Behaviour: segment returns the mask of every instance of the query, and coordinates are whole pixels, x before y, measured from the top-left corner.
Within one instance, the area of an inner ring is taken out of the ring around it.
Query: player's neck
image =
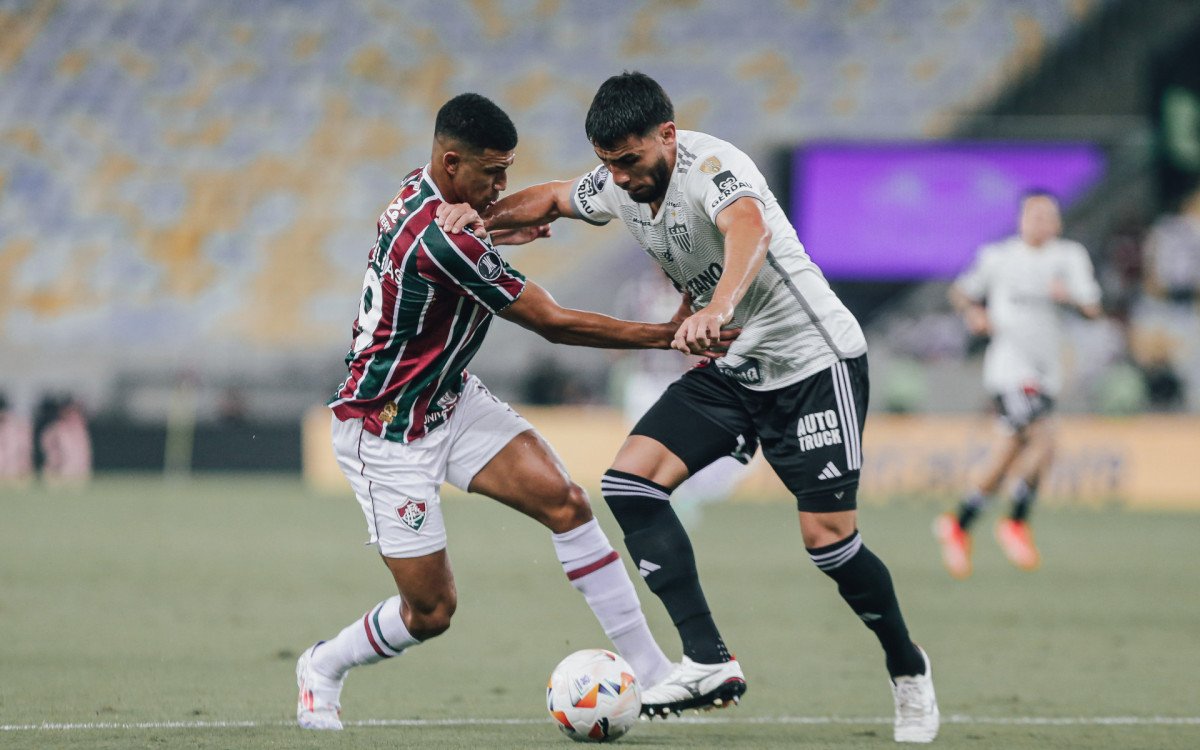
[[[651,216],[657,216],[665,199],[671,180],[674,177],[675,171],[678,143],[677,141],[667,152],[665,159],[667,168],[668,180],[661,196],[655,200],[647,204],[650,210]]]
[[[451,204],[463,203],[464,201],[459,198],[450,177],[435,160],[430,164],[429,171],[430,178],[440,194],[444,202]]]

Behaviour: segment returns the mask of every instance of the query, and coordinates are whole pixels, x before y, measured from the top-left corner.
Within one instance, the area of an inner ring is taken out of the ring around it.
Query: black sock
[[[958,522],[960,526],[964,531],[968,530],[986,504],[988,498],[981,491],[975,490],[962,500],[959,506],[958,513]]]
[[[898,604],[889,572],[883,562],[864,546],[857,529],[852,535],[832,545],[807,550],[815,565],[837,582],[839,593],[864,623],[874,632],[885,652],[887,670],[892,677],[925,673],[924,659],[910,638]]]
[[[602,493],[625,535],[624,539],[630,554],[649,587],[661,600],[680,634],[684,654],[697,663],[714,663],[729,661],[730,656],[716,627],[699,582],[693,550],[688,536],[669,502],[669,494],[664,487],[632,474],[611,470],[602,477]]]
[[[1037,489],[1035,484],[1031,484],[1019,479],[1013,492],[1011,516],[1012,520],[1020,522],[1026,521],[1032,506],[1036,499]]]

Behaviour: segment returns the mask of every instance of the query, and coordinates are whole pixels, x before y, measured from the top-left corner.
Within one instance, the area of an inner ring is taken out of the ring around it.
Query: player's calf
[[[924,659],[910,638],[895,593],[890,574],[883,562],[864,545],[860,533],[856,530],[850,536],[833,544],[807,550],[814,564],[837,583],[839,593],[865,625],[875,633],[885,653],[888,671],[891,676],[921,674],[924,670]]]

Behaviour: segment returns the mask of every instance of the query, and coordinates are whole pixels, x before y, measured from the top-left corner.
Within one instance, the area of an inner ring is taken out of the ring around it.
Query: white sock
[[[670,671],[671,664],[651,634],[632,583],[618,553],[613,549],[595,518],[587,523],[568,532],[552,535],[558,557],[572,585],[581,592],[618,652],[629,663],[642,687],[656,684]]]
[[[340,680],[350,668],[361,665],[370,664],[399,655],[406,649],[420,642],[409,634],[401,615],[401,597],[396,595],[378,604],[358,620],[347,626],[335,637],[319,645],[313,652],[311,662],[317,672],[333,680]]]

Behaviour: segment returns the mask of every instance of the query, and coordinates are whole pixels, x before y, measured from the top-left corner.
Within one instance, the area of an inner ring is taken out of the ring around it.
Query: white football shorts
[[[440,486],[445,482],[465,491],[474,477],[516,435],[534,428],[508,405],[494,397],[476,376],[470,376],[449,420],[410,445],[386,440],[363,429],[362,419],[339,420],[335,415],[332,419],[332,436],[335,455],[359,502],[367,521],[368,539],[385,557],[410,558],[431,554],[447,547],[447,536],[440,504]]]

